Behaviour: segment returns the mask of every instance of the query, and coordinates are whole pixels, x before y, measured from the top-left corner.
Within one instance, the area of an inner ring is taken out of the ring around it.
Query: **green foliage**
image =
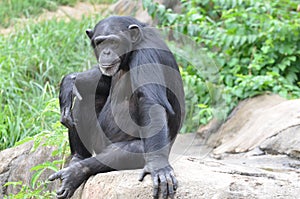
[[[32,176],[30,180],[30,184],[28,185],[21,181],[15,182],[8,182],[3,186],[12,186],[18,189],[19,191],[15,194],[11,194],[4,196],[5,199],[14,198],[14,199],[35,198],[46,199],[55,198],[56,194],[52,191],[51,193],[48,188],[48,183],[52,183],[47,180],[46,181],[40,180],[40,178],[44,171],[47,169],[54,170],[52,171],[56,172],[60,169],[56,165],[61,165],[63,161],[59,160],[60,161],[46,162],[30,169],[35,172]]]
[[[159,22],[159,26],[167,26],[176,31],[180,32],[189,36],[201,46],[208,56],[214,59],[220,67],[219,76],[219,85],[223,85],[222,99],[228,104],[224,107],[228,112],[240,100],[267,92],[278,93],[284,97],[289,98],[298,98],[300,94],[300,13],[296,11],[299,2],[287,0],[269,0],[265,1],[253,0],[192,0],[190,1],[182,0],[182,9],[181,13],[174,13],[171,9],[167,9],[162,5],[153,2],[149,0],[143,0],[143,6],[148,9],[149,14],[156,18]],[[194,81],[186,82],[187,101],[194,103],[193,110],[189,108],[187,113],[192,112],[193,117],[186,116],[188,121],[192,120],[196,117],[201,118],[207,118],[207,113],[204,114],[195,108],[204,103],[208,108],[213,107],[213,102],[207,100],[207,95],[205,96],[195,88],[203,89],[203,83],[200,82],[203,75],[199,72],[196,76],[194,74],[183,72],[183,79],[197,79],[198,83]],[[189,66],[182,64],[183,71],[189,71],[185,69]],[[198,96],[198,101],[194,95],[195,92]],[[189,103],[187,107],[193,107]]]
[[[205,81],[197,76],[198,75],[190,75],[188,71],[181,70],[182,77],[185,91],[190,91],[185,93],[186,105],[186,109],[188,110],[186,114],[186,118],[190,118],[185,121],[184,125],[181,130],[181,132],[190,132],[193,130],[197,129],[199,127],[199,123],[203,124],[208,122],[208,120],[210,120],[212,116],[212,112],[211,107],[209,107],[210,98],[209,97],[209,91]],[[206,117],[201,117],[201,119],[198,115],[200,114]],[[192,66],[187,67],[191,67],[192,69]]]
[[[21,0],[23,1],[17,0],[2,0],[0,3],[0,25],[3,27],[8,27],[14,19],[24,17],[28,18],[31,16],[37,15],[41,13],[42,13],[43,9],[47,10],[52,11],[56,10],[58,5],[61,4],[61,0],[56,1],[46,0]],[[70,3],[74,1],[75,0],[70,0]]]
[[[16,194],[9,194],[8,196],[4,196],[4,199],[8,199],[12,198],[16,199],[33,198],[39,199],[54,198],[55,196],[55,194],[50,192],[51,191],[42,191],[44,190],[40,188],[34,189],[33,190],[30,186],[24,185],[22,181],[17,181],[19,182],[9,182],[4,185],[5,186],[12,186],[20,188],[20,191]],[[41,184],[38,186],[42,187],[46,187],[48,185],[44,184]]]

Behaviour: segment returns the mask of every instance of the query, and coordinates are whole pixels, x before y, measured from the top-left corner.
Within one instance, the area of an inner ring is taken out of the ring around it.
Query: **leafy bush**
[[[283,0],[269,0],[265,1],[255,0],[190,0],[192,1],[181,0],[182,8],[181,13],[174,13],[171,9],[167,9],[162,5],[153,2],[149,0],[143,0],[144,7],[148,9],[149,14],[157,19],[160,26],[167,26],[176,31],[178,31],[189,36],[201,46],[203,51],[210,57],[216,61],[219,68],[219,85],[223,85],[223,99],[227,104],[225,108],[228,112],[240,100],[267,92],[278,93],[284,97],[291,99],[300,97],[300,13],[297,9],[297,1]],[[188,108],[193,106],[193,109],[188,109],[187,120],[198,120],[199,124],[206,120],[201,119],[207,117],[207,112],[202,112],[194,108],[206,104],[205,109],[212,106],[213,101],[207,101],[207,95],[203,97],[203,93],[196,90],[203,89],[203,80],[201,72],[196,73],[189,73],[187,69],[188,65],[181,63],[183,70],[183,79],[198,79],[188,83],[186,91],[187,95],[187,101],[195,104],[194,105],[188,104]],[[198,94],[198,97],[189,94],[192,92]]]

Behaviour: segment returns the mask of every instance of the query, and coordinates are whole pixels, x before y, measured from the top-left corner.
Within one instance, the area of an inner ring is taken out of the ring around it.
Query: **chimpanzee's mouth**
[[[100,67],[104,69],[108,69],[115,66],[120,64],[120,60],[117,60],[112,63],[106,64],[100,64]]]
[[[104,75],[111,76],[112,76],[118,71],[120,63],[121,63],[120,60],[116,60],[118,61],[108,64],[99,64],[99,67],[101,71]]]

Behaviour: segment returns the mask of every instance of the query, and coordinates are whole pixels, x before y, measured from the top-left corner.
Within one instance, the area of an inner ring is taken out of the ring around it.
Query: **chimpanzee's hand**
[[[75,124],[73,119],[71,115],[71,107],[64,107],[61,111],[61,118],[60,122],[66,127],[70,129],[71,128],[75,126]]]
[[[81,98],[81,97],[75,85],[75,81],[77,76],[77,73],[73,73],[66,76],[63,79],[60,86],[60,92],[59,97],[61,116],[61,123],[69,129],[75,126],[74,121],[71,114],[72,110],[73,103],[74,101],[74,97],[77,96],[80,100]]]
[[[142,181],[147,174],[151,174],[151,175],[153,182],[154,190],[153,194],[153,198],[158,199],[159,197],[159,190],[160,190],[164,199],[166,199],[169,197],[173,199],[175,195],[177,187],[178,187],[178,183],[175,177],[173,169],[170,165],[166,166],[166,167],[152,171],[150,171],[145,167],[141,175],[139,180]]]
[[[51,175],[48,179],[52,181],[56,179],[61,179],[62,183],[62,186],[57,191],[57,198],[61,199],[65,199],[69,198],[73,195],[75,191],[89,176],[87,173],[87,169],[85,169],[80,163],[76,163],[55,173]]]

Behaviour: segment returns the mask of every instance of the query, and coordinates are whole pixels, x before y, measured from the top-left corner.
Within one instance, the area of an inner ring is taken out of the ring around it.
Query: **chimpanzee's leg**
[[[62,184],[61,188],[57,192],[57,198],[67,198],[71,197],[77,188],[86,180],[92,175],[96,174],[115,170],[134,169],[143,168],[145,163],[143,154],[144,150],[141,140],[134,140],[130,141],[114,143],[109,146],[101,153],[93,157],[87,158],[57,172],[49,177],[49,180],[62,179]]]
[[[70,164],[72,164],[86,158],[91,157],[91,154],[86,148],[82,142],[79,136],[75,127],[72,127],[68,129],[69,142],[71,151],[72,158]]]

